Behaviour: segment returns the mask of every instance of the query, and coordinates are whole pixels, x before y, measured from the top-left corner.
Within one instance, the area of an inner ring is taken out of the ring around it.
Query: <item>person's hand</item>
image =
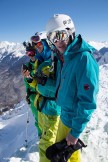
[[[73,145],[75,145],[77,142],[78,140],[79,139],[74,137],[70,134],[68,134],[66,138],[67,144],[68,146]]]
[[[27,95],[26,97],[26,100],[29,105],[30,103],[30,99]]]
[[[27,70],[22,69],[21,72],[23,76],[23,77],[30,78],[30,72]]]

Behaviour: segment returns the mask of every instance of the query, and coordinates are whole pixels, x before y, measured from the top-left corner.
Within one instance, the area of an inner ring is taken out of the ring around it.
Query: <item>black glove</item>
[[[30,42],[25,42],[24,40],[23,45],[26,49],[26,51],[35,51],[34,47],[32,46]]]
[[[28,70],[28,68],[26,64],[23,64],[22,67],[23,70]]]
[[[68,146],[67,143],[66,139],[65,139],[60,142],[58,142],[54,144],[53,145],[48,147],[46,151],[46,157],[50,160],[52,161],[50,162],[67,162],[68,160],[74,152],[82,148],[82,147],[86,147],[86,146],[79,138],[76,144],[74,145],[72,145]]]
[[[36,73],[34,77],[37,81],[37,83],[42,85],[43,87],[45,85],[47,80],[47,76],[41,73],[41,74]]]
[[[28,95],[27,94],[26,99],[27,103],[30,104],[30,99]]]

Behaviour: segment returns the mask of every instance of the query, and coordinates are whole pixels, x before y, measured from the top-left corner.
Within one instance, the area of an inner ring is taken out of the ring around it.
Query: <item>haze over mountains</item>
[[[28,59],[25,54],[25,50],[22,44],[18,43],[9,42],[5,41],[6,42],[0,42],[0,108],[10,108],[14,106],[14,104],[16,104],[18,103],[25,98],[25,88],[23,83],[23,79],[21,73],[21,68],[22,64],[28,61]],[[107,64],[108,62],[108,42],[98,42],[91,41],[87,42],[91,45],[93,45],[98,51],[94,53],[94,56],[98,62],[99,65]]]

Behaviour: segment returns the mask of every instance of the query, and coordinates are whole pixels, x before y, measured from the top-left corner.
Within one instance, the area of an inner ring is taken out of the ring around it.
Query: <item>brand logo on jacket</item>
[[[89,90],[90,88],[91,87],[87,84],[85,84],[84,87],[85,90]]]

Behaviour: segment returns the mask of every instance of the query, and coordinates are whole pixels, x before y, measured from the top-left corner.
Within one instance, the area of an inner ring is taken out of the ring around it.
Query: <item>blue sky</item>
[[[51,16],[58,13],[61,13],[69,15],[73,20],[75,25],[76,30],[76,34],[81,34],[85,40],[89,41],[93,40],[94,41],[108,41],[108,0],[0,0],[0,41],[21,42],[25,40],[27,40],[38,31],[44,31],[45,29],[46,24]]]

